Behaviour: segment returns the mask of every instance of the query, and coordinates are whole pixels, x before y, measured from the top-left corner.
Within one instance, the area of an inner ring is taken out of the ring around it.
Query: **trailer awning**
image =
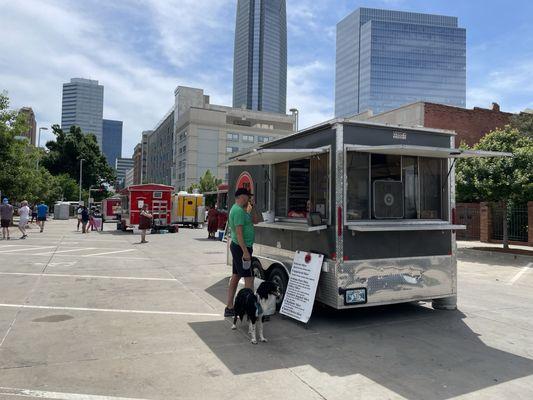
[[[448,148],[412,145],[381,145],[377,146],[357,145],[347,145],[345,150],[382,154],[389,154],[411,156],[416,156],[440,158],[457,158],[480,157],[512,157],[512,153],[488,151],[476,150],[468,150],[456,148]]]
[[[231,157],[225,162],[220,165],[228,166],[251,165],[266,165],[275,164],[297,159],[307,158],[315,155],[322,154],[330,150],[328,145],[323,147],[302,149],[303,148],[293,149],[265,148],[253,149]]]

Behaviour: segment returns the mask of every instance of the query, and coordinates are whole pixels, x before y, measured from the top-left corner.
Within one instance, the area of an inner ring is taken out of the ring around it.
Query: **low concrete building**
[[[117,187],[121,188],[125,187],[125,183],[126,171],[134,167],[134,162],[132,158],[124,158],[120,157],[116,159],[115,168],[117,179]]]
[[[362,113],[350,118],[356,120],[365,120],[396,125],[413,126],[452,130],[457,133],[456,144],[465,143],[471,146],[477,143],[484,135],[493,130],[504,126],[509,123],[512,113],[504,112],[500,111],[500,107],[497,103],[493,103],[491,109],[475,107],[470,109],[426,102],[415,102],[380,114],[374,115],[370,112]]]
[[[175,90],[173,151],[172,184],[177,191],[186,189],[191,185],[198,182],[205,172],[209,169],[216,177],[227,183],[227,167],[219,165],[227,159],[228,155],[249,147],[257,146],[267,141],[294,133],[296,123],[294,115],[278,114],[210,104],[209,97],[205,95],[202,89],[179,86]]]

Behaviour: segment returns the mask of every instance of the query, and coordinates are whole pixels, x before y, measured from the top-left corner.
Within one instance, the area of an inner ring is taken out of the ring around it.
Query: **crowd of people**
[[[89,209],[84,205],[80,205],[77,209],[76,213],[77,215],[77,231],[79,231],[81,225],[82,229],[82,233],[89,233],[89,231],[103,231],[103,217],[101,212],[97,207],[92,207]]]
[[[2,230],[2,240],[11,240],[10,229],[16,211],[19,217],[18,228],[22,234],[21,239],[26,239],[28,235],[28,229],[30,225],[36,222],[41,234],[44,230],[45,224],[48,214],[48,206],[43,201],[36,203],[30,208],[28,201],[24,200],[21,202],[19,207],[15,210],[14,206],[10,203],[8,198],[4,197],[0,206],[0,223]]]

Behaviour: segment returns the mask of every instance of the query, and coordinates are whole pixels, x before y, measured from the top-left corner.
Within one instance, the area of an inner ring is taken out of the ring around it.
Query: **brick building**
[[[366,112],[352,117],[353,119],[392,124],[410,126],[421,126],[425,127],[452,130],[457,133],[456,142],[457,147],[462,142],[473,145],[479,141],[485,134],[497,128],[500,128],[509,123],[512,113],[502,112],[498,104],[493,102],[491,109],[475,107],[470,109],[426,102],[416,102],[376,115]]]

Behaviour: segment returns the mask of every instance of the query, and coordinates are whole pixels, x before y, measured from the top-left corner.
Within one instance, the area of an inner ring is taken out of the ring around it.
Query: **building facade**
[[[63,83],[61,129],[68,131],[71,126],[79,126],[84,134],[94,134],[101,149],[102,146],[102,135],[103,103],[104,89],[103,85],[99,85],[97,80],[92,80],[80,78],[72,78],[69,83]]]
[[[296,116],[276,113],[263,112],[210,104],[209,97],[205,96],[202,89],[191,88],[180,86],[175,91],[174,123],[172,183],[176,190],[185,190],[198,181],[209,169],[214,176],[227,183],[227,167],[221,165],[227,158],[229,154],[234,153],[246,148],[258,146],[270,140],[294,133]]]
[[[155,127],[153,131],[147,135],[147,148],[146,183],[155,183],[168,185],[172,184],[173,151],[174,135],[174,108],[172,108]]]
[[[501,128],[510,123],[513,113],[501,112],[498,104],[493,103],[491,109],[475,107],[473,109],[469,109],[425,102],[416,102],[374,116],[369,113],[365,113],[354,117],[354,119],[396,125],[433,128],[451,130],[455,131],[457,135],[455,141],[458,147],[462,142],[471,146],[475,144],[486,134],[498,128]]]
[[[133,185],[135,184],[134,180],[134,176],[135,172],[134,168],[129,168],[131,169],[126,170],[125,174],[124,183],[124,187],[128,187]]]
[[[120,157],[116,159],[115,168],[117,179],[117,185],[120,189],[121,188],[125,186],[125,183],[126,171],[133,168],[134,166],[134,162],[132,158],[124,158]]]
[[[148,136],[153,132],[149,130],[147,131],[143,131],[141,137],[141,142],[135,146],[132,158],[133,158],[134,176],[134,184],[138,184],[147,183],[147,163],[148,141]]]
[[[337,24],[336,43],[335,106],[335,117],[347,117],[371,110],[376,114],[418,101],[425,101],[461,107],[466,106],[466,30],[458,26],[457,17],[365,8],[359,8]]]
[[[236,24],[234,48],[233,93],[233,107],[285,114],[286,110],[287,70],[287,37],[286,0],[238,0],[237,5]]]
[[[37,146],[37,126],[34,112],[31,107],[23,107],[18,111],[25,116],[26,122],[28,127],[27,131],[21,133],[21,135],[29,140],[30,144]]]
[[[117,158],[121,157],[122,141],[122,134],[123,122],[114,120],[103,119],[102,132],[102,151],[106,157],[107,161],[110,166],[114,166]]]

